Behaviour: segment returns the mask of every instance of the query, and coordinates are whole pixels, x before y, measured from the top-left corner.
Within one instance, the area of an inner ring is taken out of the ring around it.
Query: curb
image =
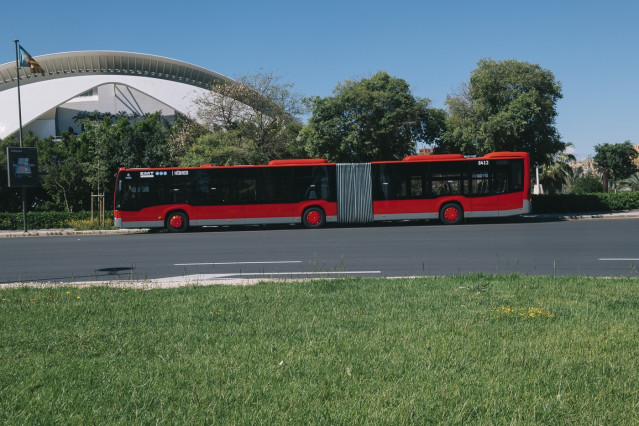
[[[26,234],[24,231],[6,230],[0,230],[0,238],[29,237],[56,236],[92,235],[106,235],[129,234],[146,233],[150,230],[148,228],[132,229],[97,230],[75,230],[71,228],[66,228],[62,229],[43,229],[27,231]]]
[[[31,237],[54,236],[101,235],[136,234],[145,233],[149,232],[148,228],[102,230],[88,230],[78,231],[68,227],[63,229],[44,229],[34,230],[26,232],[13,230],[0,230],[0,238]],[[639,210],[628,210],[630,211],[608,212],[563,213],[549,214],[531,214],[520,216],[523,220],[573,220],[596,219],[618,219],[639,218]]]
[[[630,210],[626,211],[606,212],[595,212],[573,213],[563,213],[539,214],[523,215],[522,218],[529,219],[543,219],[570,220],[597,219],[614,219],[635,218],[639,218],[639,210]]]

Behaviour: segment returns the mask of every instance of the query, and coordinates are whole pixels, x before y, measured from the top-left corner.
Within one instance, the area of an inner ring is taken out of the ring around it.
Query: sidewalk
[[[29,237],[52,236],[83,235],[104,235],[121,234],[144,233],[148,232],[148,228],[132,229],[95,230],[85,230],[81,231],[70,228],[64,228],[62,229],[40,229],[28,230],[27,232],[14,230],[0,230],[0,238],[19,237]]]
[[[104,235],[125,234],[146,233],[150,230],[148,228],[132,229],[94,230],[79,231],[69,228],[63,229],[46,229],[30,230],[26,233],[22,231],[12,230],[0,230],[0,238],[23,237],[60,236],[83,235]],[[545,220],[572,220],[595,219],[637,218],[639,218],[639,210],[627,210],[629,211],[609,212],[562,213],[540,214],[529,214],[521,216],[522,220],[542,221]]]
[[[570,213],[558,213],[536,214],[523,215],[522,218],[529,219],[536,219],[541,220],[545,219],[568,220],[591,219],[603,219],[626,218],[639,218],[639,210],[628,210],[626,211],[620,211],[612,212],[608,211],[602,212],[592,212]]]

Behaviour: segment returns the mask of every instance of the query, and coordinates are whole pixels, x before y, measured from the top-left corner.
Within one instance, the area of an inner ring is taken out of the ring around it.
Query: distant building
[[[43,55],[34,57],[44,70],[44,75],[31,73],[28,68],[20,68],[20,83],[23,131],[32,131],[40,137],[59,136],[63,131],[70,130],[79,133],[80,129],[74,118],[84,112],[123,113],[132,116],[160,111],[165,118],[172,119],[178,114],[195,116],[195,99],[210,91],[211,84],[217,81],[233,81],[227,77],[195,65],[172,59],[146,54],[111,51],[86,51]],[[16,63],[10,62],[0,66],[0,139],[15,133],[19,128]]]
[[[570,165],[573,170],[573,173],[577,176],[599,176],[599,173],[595,165],[592,157],[588,157],[582,160],[571,162]]]
[[[432,148],[420,148],[418,151],[418,155],[431,155],[434,153],[434,149]]]

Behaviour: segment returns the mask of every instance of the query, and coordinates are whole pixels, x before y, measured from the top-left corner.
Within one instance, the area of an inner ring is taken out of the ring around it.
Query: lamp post
[[[17,86],[18,99],[19,121],[19,144],[20,148],[23,148],[22,131],[21,100],[20,89],[20,66],[18,56],[19,58],[18,52],[19,40],[14,40],[15,45],[16,57]],[[27,202],[27,190],[25,186],[22,186],[22,200],[23,222],[23,229],[26,234],[27,231],[27,220],[26,216]]]

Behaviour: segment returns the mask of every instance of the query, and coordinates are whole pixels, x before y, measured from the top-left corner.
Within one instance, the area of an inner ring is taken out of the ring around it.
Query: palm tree
[[[623,192],[639,191],[639,171],[627,178],[619,182],[618,191]]]
[[[575,155],[563,151],[552,156],[551,162],[548,164],[542,165],[540,169],[540,180],[543,187],[548,193],[552,194],[561,191],[563,187],[573,175],[573,170],[570,163],[576,161]],[[567,143],[566,148],[573,145],[571,143]]]

